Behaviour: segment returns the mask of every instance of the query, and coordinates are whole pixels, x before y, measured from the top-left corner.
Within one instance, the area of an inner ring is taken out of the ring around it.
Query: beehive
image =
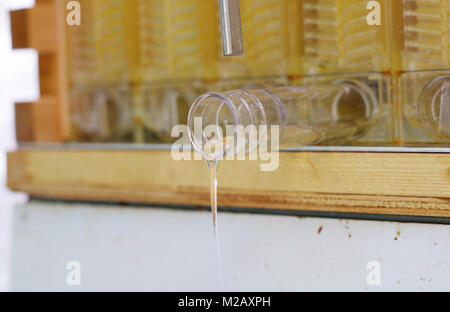
[[[448,1],[416,0],[391,1],[343,0],[240,0],[244,55],[229,57],[222,56],[218,1],[192,0],[81,0],[85,22],[81,27],[67,27],[69,70],[71,94],[93,93],[101,95],[113,86],[127,89],[129,103],[121,103],[124,112],[132,111],[134,123],[134,142],[146,142],[151,138],[167,138],[173,125],[184,122],[188,104],[185,98],[194,98],[203,92],[252,87],[305,83],[304,76],[316,81],[315,75],[331,75],[325,82],[356,77],[361,81],[370,81],[375,96],[380,99],[378,118],[382,120],[366,139],[363,144],[388,144],[410,142],[437,142],[435,138],[423,134],[423,118],[419,117],[418,102],[421,93],[429,81],[437,77],[439,73],[414,76],[404,71],[445,69],[449,67],[448,42]],[[373,3],[379,3],[380,25],[371,22],[369,16],[376,7]],[[386,79],[373,79],[368,72],[385,74]],[[164,127],[161,120],[169,120]]]
[[[419,216],[449,217],[448,156],[442,148],[436,153],[394,153],[389,149],[389,153],[327,152],[280,153],[282,167],[269,179],[260,179],[252,173],[258,170],[259,162],[225,162],[229,168],[223,172],[238,172],[227,176],[229,186],[223,188],[226,200],[222,205],[277,209],[283,209],[283,213],[300,209],[302,215],[306,210],[340,212],[404,215]],[[72,91],[76,80],[88,95],[97,94],[104,101],[95,109],[104,117],[117,108],[100,91],[125,104],[129,95],[136,107],[135,91],[143,84],[140,74],[141,51],[137,0],[127,0],[119,15],[125,15],[128,22],[124,32],[117,27],[113,30],[127,48],[120,60],[125,62],[106,75],[96,57],[103,57],[98,51],[106,52],[104,48],[87,50],[93,53],[77,54],[62,45],[62,30],[65,26],[65,9],[60,0],[38,0],[34,9],[14,12],[11,17],[14,48],[35,48],[39,54],[41,91],[41,99],[33,103],[21,103],[16,106],[16,120],[19,142],[64,142],[66,137],[60,134],[68,115],[64,107],[67,87]],[[188,204],[209,205],[208,190],[198,177],[204,164],[196,162],[174,162],[169,151],[135,151],[59,150],[59,146],[53,150],[23,149],[8,155],[8,184],[11,189],[28,193],[35,197],[127,202]],[[338,70],[341,75],[314,75],[304,78],[316,83],[349,77],[363,82],[372,87],[382,83],[383,87],[379,89],[379,98],[397,96],[394,104],[387,99],[380,119],[390,121],[378,124],[374,134],[365,144],[375,143],[385,147],[386,142],[376,141],[376,135],[387,125],[396,124],[395,144],[448,147],[447,137],[437,138],[423,132],[424,125],[418,109],[420,93],[430,82],[443,81],[442,87],[448,88],[448,81],[440,78],[450,75],[445,62],[445,53],[432,56],[437,60],[427,60],[427,54],[418,53],[431,38],[416,46],[421,33],[440,36],[443,48],[449,31],[445,28],[447,1],[414,1],[386,0],[387,10],[382,18],[389,30],[388,41],[391,65],[386,72],[348,74],[351,69],[344,66],[352,55],[330,60],[330,67],[325,56],[314,64],[315,56],[309,54],[304,60],[305,69],[302,73],[331,73]],[[182,92],[170,87],[178,84],[153,80],[148,87],[148,95],[161,105],[147,107],[143,114],[153,115],[148,127],[165,132],[179,110],[173,110],[174,95],[180,95],[180,103],[193,97],[187,89],[214,85],[201,81],[194,84],[181,81],[178,85]],[[218,74],[210,75],[219,82],[213,86],[223,92],[250,83],[253,79],[231,79],[239,76],[251,78],[246,54],[238,58],[225,58],[220,56],[220,34],[217,26],[207,29],[216,34],[213,41],[218,50],[209,54]],[[421,19],[430,14],[422,8],[436,7],[441,4],[440,19],[440,31],[431,28],[417,33],[418,18],[408,20],[408,12],[422,12]],[[89,3],[107,3],[99,0],[80,0],[84,11],[82,21],[86,22],[80,27],[66,28],[67,37],[82,34],[81,30],[88,26],[89,14],[86,10]],[[325,3],[350,3],[345,1],[291,0],[291,4],[306,4],[304,17],[318,20],[316,15],[307,15],[308,3],[323,11]],[[259,66],[266,64],[272,69],[266,71],[256,67],[253,75],[277,73],[274,63],[284,67],[285,58],[275,59],[271,62],[260,61]],[[109,118],[109,124],[95,125],[102,135],[109,136],[107,126],[122,123],[122,119]],[[90,37],[96,31],[94,27],[79,39],[80,47],[91,44]],[[308,53],[321,51],[308,49],[316,47],[322,38],[308,42],[305,36],[305,49]],[[128,93],[112,81],[123,79],[134,92]],[[257,77],[265,87],[270,87],[274,79]],[[445,133],[449,128],[441,127],[445,118],[433,119],[439,121],[439,128],[433,130]],[[441,87],[440,102],[448,102],[448,94]],[[435,105],[430,114],[447,111]],[[123,181],[124,172],[131,173],[131,181]],[[71,86],[65,83],[65,75],[71,78]],[[244,42],[248,38],[243,20]],[[306,36],[312,35],[313,27],[305,31]],[[375,56],[367,54],[373,65]],[[70,68],[64,67],[68,55]],[[299,38],[293,31],[289,36]],[[364,66],[353,70],[367,70]],[[110,84],[102,87],[93,84]],[[107,141],[117,139],[113,135]],[[383,71],[375,66],[372,70]],[[109,43],[99,44],[105,48]],[[299,26],[299,37],[303,36]],[[87,182],[86,177],[94,178]]]

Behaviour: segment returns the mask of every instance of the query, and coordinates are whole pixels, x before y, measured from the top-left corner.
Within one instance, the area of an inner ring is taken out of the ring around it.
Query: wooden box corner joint
[[[16,103],[16,125],[17,141],[21,143],[26,142],[64,142],[68,136],[67,84],[65,74],[64,38],[63,23],[58,23],[62,17],[62,0],[38,0],[33,8],[10,12],[13,49],[35,49],[39,55],[39,74],[41,98],[35,103]]]

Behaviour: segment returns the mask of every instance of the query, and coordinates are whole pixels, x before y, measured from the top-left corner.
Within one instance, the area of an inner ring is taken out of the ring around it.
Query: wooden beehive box
[[[17,139],[19,143],[60,143],[43,148],[35,145],[23,145],[16,151],[8,154],[8,185],[12,190],[25,192],[34,197],[58,199],[207,206],[209,202],[209,192],[206,165],[200,161],[174,161],[168,148],[122,146],[118,149],[100,145],[90,147],[65,144],[69,131],[68,121],[66,68],[63,26],[56,22],[62,18],[62,0],[38,0],[34,9],[10,12],[14,49],[33,48],[39,52],[41,99],[36,103],[16,103],[16,117]],[[264,173],[259,171],[257,162],[224,162],[219,173],[219,206],[241,207],[246,211],[264,211],[300,214],[305,212],[356,213],[364,217],[371,215],[383,215],[413,217],[450,218],[450,155],[445,153],[305,152],[281,152],[280,157],[280,168],[276,172]]]

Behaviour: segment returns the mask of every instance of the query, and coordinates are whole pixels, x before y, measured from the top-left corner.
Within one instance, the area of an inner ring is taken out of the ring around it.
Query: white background
[[[211,291],[220,290],[211,214],[207,212],[170,209],[146,208],[40,202],[16,206],[15,217],[12,274],[12,291]],[[219,213],[218,220],[221,264],[223,271],[223,290],[228,291],[450,291],[450,225],[439,225],[290,217],[248,214]],[[66,281],[70,271],[65,267],[74,260],[81,265],[81,286],[68,286]],[[367,270],[367,263],[377,261],[380,267],[380,285],[367,285],[367,277],[371,270]]]
[[[6,189],[6,152],[15,148],[14,109],[13,102],[23,102],[35,100],[39,97],[37,56],[35,52],[30,50],[15,51],[14,54],[11,50],[10,26],[8,10],[13,9],[17,9],[25,7],[30,7],[34,5],[34,0],[0,0],[0,291],[8,290],[10,277],[9,270],[11,243],[11,225],[14,203],[24,200],[24,196],[13,194]]]

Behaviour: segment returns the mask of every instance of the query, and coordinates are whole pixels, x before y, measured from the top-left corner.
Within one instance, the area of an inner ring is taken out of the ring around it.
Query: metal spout
[[[239,0],[219,0],[219,4],[221,25],[222,43],[223,51],[223,55],[226,56],[243,55],[243,45],[241,25],[240,9],[239,4]]]

